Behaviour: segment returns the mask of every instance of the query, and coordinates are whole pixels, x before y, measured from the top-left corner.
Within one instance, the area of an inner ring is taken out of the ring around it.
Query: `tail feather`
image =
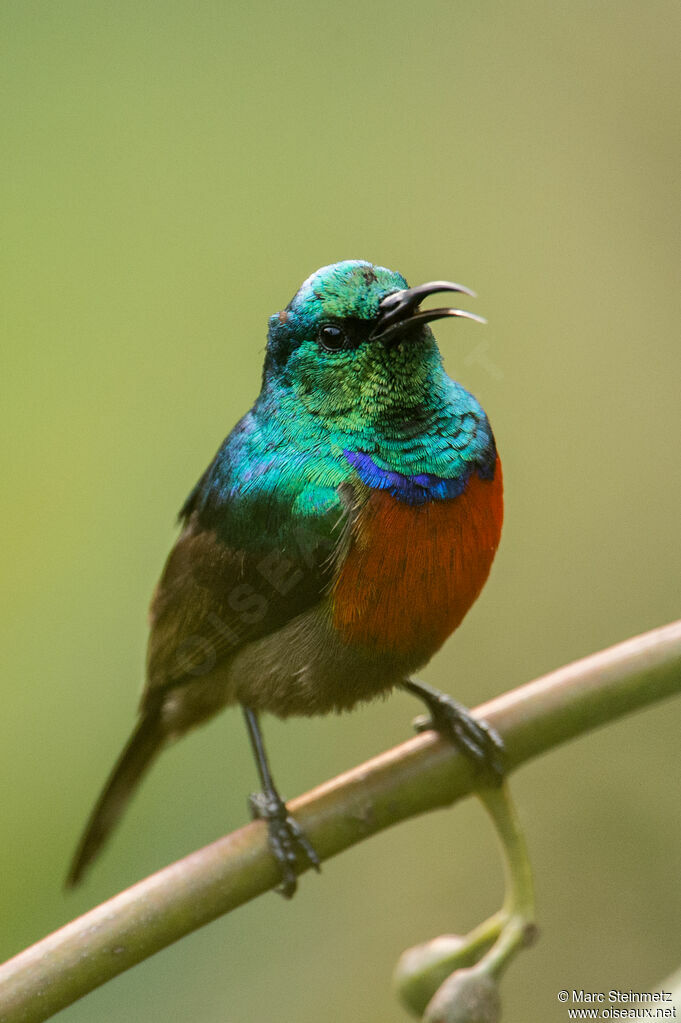
[[[119,758],[91,814],[74,856],[66,881],[66,887],[73,887],[80,881],[85,870],[94,859],[121,816],[132,793],[162,746],[164,737],[157,713],[148,713],[142,717]]]

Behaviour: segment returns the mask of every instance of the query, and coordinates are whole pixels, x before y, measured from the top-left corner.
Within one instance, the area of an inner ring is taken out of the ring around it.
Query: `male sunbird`
[[[263,790],[251,798],[251,812],[268,823],[270,846],[281,867],[283,895],[295,892],[298,854],[318,868],[318,857],[275,788],[257,720],[263,710],[282,717],[342,711],[399,685],[424,700],[432,715],[427,725],[445,732],[489,774],[502,774],[500,737],[450,698],[413,678],[459,624],[485,584],[500,537],[503,513],[502,471],[489,421],[476,399],[446,375],[429,322],[446,317],[480,318],[457,308],[421,309],[422,300],[438,292],[473,292],[452,282],[435,281],[410,289],[401,274],[365,261],[350,260],[323,267],[306,280],[286,308],[270,318],[262,388],[254,405],[227,437],[179,512],[183,529],[168,558],[151,604],[146,686],[136,726],[92,812],[67,878],[75,885],[112,829],[137,783],[163,745],[232,703],[242,706]]]

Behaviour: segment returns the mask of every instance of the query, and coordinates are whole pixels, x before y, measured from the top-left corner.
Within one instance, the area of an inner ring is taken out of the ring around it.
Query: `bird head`
[[[429,296],[439,292],[473,293],[463,286],[445,281],[434,281],[410,289],[401,274],[365,261],[347,260],[323,267],[308,278],[284,310],[270,318],[264,382],[283,383],[310,412],[345,428],[358,418],[363,421],[410,416],[410,411],[420,406],[443,374],[440,355],[428,322],[445,317],[464,317],[485,323],[479,316],[449,306],[423,310],[420,303]]]

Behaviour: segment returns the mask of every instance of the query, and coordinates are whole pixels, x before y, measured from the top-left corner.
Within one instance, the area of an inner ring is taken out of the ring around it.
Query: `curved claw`
[[[318,855],[295,819],[289,814],[285,803],[274,794],[262,792],[253,794],[249,798],[249,808],[254,819],[261,819],[267,823],[270,848],[281,870],[282,881],[276,890],[286,898],[291,898],[297,890],[298,859],[301,854],[318,873],[321,869]]]
[[[466,708],[449,696],[419,681],[409,680],[404,682],[404,686],[425,703],[430,713],[430,718],[419,717],[415,723],[418,732],[433,729],[448,737],[478,767],[488,772],[497,783],[501,782],[505,774],[503,759],[504,749],[503,741],[497,732],[486,721],[474,718]]]

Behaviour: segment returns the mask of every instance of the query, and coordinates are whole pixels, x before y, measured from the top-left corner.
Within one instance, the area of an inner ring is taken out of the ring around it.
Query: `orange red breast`
[[[426,660],[457,627],[481,591],[488,575],[500,539],[503,516],[503,488],[501,462],[497,459],[491,479],[472,473],[462,493],[455,497],[413,505],[400,500],[386,490],[371,489],[357,521],[351,545],[332,592],[333,624],[345,641],[379,650],[384,649],[411,656],[417,651]]]

